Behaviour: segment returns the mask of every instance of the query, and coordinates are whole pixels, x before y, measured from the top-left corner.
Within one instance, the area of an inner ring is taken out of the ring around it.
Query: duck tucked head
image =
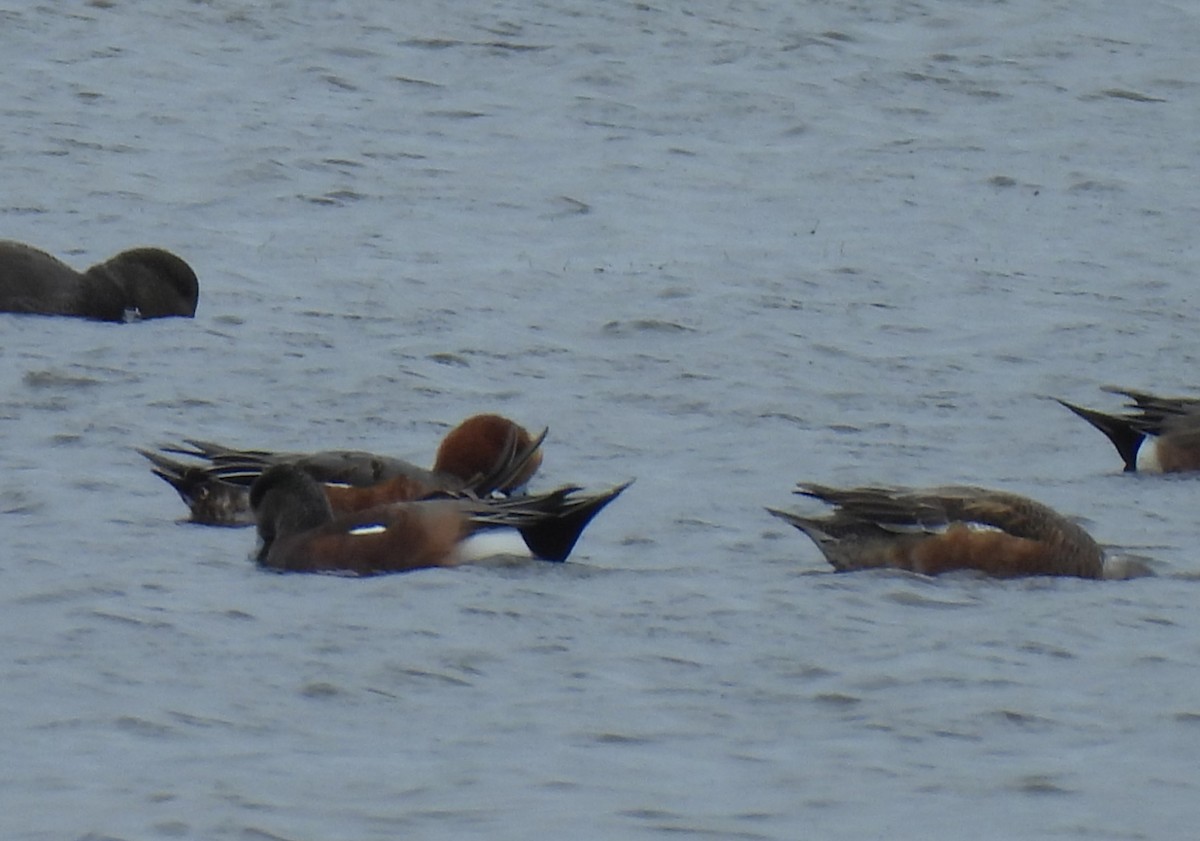
[[[291,464],[279,464],[264,471],[251,488],[249,497],[250,505],[254,513],[261,545],[257,556],[260,563],[266,558],[272,545],[277,538],[305,532],[330,522],[334,518],[331,506],[324,492],[317,482],[300,468]]]
[[[1125,578],[1150,572],[1143,566],[1107,565],[1103,550],[1081,526],[1036,500],[1007,492],[967,486],[946,486],[926,489],[877,487],[837,488],[803,482],[795,492],[833,505],[833,513],[817,518],[771,508],[771,512],[808,535],[837,571],[890,567],[931,575],[958,570],[973,570],[997,577],[1044,575],[1089,578]]]
[[[433,469],[437,473],[447,473],[468,482],[480,476],[494,472],[518,455],[528,453],[513,476],[508,477],[499,490],[509,493],[524,486],[541,465],[542,459],[540,444],[528,431],[508,418],[495,414],[478,414],[466,419],[447,434],[438,448]]]
[[[91,267],[85,272],[88,276],[114,284],[121,291],[126,311],[135,317],[145,319],[175,316],[194,317],[198,300],[198,280],[193,270],[184,260],[168,251],[156,248],[135,248],[121,253],[104,262]]]

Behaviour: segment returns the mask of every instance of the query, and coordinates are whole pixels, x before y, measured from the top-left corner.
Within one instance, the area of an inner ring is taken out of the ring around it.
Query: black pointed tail
[[[563,507],[558,514],[539,523],[518,529],[529,550],[537,557],[548,561],[561,562],[568,558],[583,531],[595,516],[622,493],[632,482],[627,482],[604,492],[565,499]]]
[[[533,555],[547,561],[562,562],[568,558],[584,530],[596,515],[621,494],[632,482],[627,482],[608,490],[592,494],[579,494],[580,488],[567,486],[548,493],[502,499],[473,500],[470,504],[471,519],[477,529],[508,527],[516,529]]]
[[[1145,435],[1129,418],[1109,414],[1086,408],[1055,398],[1055,400],[1099,430],[1106,436],[1117,450],[1124,463],[1124,472],[1137,472],[1137,453]]]

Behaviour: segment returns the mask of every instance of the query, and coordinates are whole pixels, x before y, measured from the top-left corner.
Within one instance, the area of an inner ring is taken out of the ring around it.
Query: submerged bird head
[[[250,505],[254,512],[261,545],[258,554],[259,561],[264,559],[276,539],[316,528],[332,520],[333,513],[325,493],[315,480],[300,468],[291,464],[280,464],[267,469],[252,486],[250,492]]]

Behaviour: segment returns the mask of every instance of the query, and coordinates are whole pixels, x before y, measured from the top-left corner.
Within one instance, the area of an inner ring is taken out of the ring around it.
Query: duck
[[[188,507],[190,522],[201,525],[243,527],[256,524],[248,496],[250,487],[268,466],[284,463],[297,464],[322,484],[336,512],[358,510],[389,502],[409,501],[441,493],[468,493],[482,497],[493,493],[512,494],[525,487],[542,463],[541,446],[549,430],[534,437],[525,428],[500,414],[488,413],[470,416],[451,430],[440,443],[432,469],[425,469],[404,460],[362,451],[331,450],[312,453],[293,453],[237,449],[211,442],[189,439],[182,445],[167,445],[156,451],[136,450],[151,463],[151,472],[171,485]],[[177,456],[184,455],[200,463],[180,461]]]
[[[535,558],[556,562],[566,561],[588,523],[628,487],[628,482],[598,493],[583,494],[578,486],[565,486],[547,493],[508,498],[482,498],[466,495],[450,495],[416,501],[385,504],[350,513],[336,513],[320,484],[298,463],[281,463],[268,467],[252,485],[248,498],[256,519],[259,546],[255,559],[260,567],[274,571],[369,576],[456,565],[461,561],[459,549],[467,538],[482,530],[509,527],[517,530]]]
[[[1080,406],[1058,398],[1053,399],[1106,435],[1124,462],[1124,472],[1157,473],[1180,473],[1200,470],[1200,398],[1162,396],[1134,389],[1106,385],[1102,390],[1125,397],[1128,414],[1112,414]]]
[[[62,316],[117,323],[168,317],[195,317],[200,287],[195,272],[181,257],[160,248],[144,247],[130,249],[80,272],[48,253],[25,243],[0,240],[0,312]]]
[[[970,486],[948,486],[920,489],[897,487],[865,487],[838,488],[812,483],[800,483],[794,493],[834,506],[832,513],[816,518],[770,507],[768,511],[809,536],[835,571],[844,572],[889,567],[929,576],[968,569],[993,577],[1059,576],[1092,579],[1125,579],[1154,574],[1148,564],[1139,559],[1124,557],[1106,558],[1103,550],[1083,527],[1035,499],[1009,492]]]

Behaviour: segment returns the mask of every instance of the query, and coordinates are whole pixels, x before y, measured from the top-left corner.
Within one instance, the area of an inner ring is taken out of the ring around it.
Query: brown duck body
[[[257,557],[259,565],[281,571],[373,575],[457,564],[459,546],[465,538],[482,529],[509,527],[517,530],[534,556],[551,561],[566,561],[586,525],[628,486],[622,485],[597,494],[580,494],[578,488],[566,487],[549,493],[505,499],[464,497],[389,504],[351,513],[334,513],[323,490],[303,469],[289,463],[268,468],[251,488],[250,503],[255,513],[261,547]]]
[[[819,518],[771,509],[772,513],[809,535],[835,570],[846,571],[888,567],[929,575],[971,569],[994,577],[1071,576],[1086,578],[1131,577],[1150,573],[1143,565],[1106,561],[1103,550],[1083,528],[1040,502],[1012,493],[967,486],[953,486],[925,489],[863,487],[840,489],[814,484],[801,484],[796,492],[834,505],[833,513]]]
[[[494,492],[508,493],[525,485],[540,466],[545,430],[536,439],[518,424],[497,414],[472,415],[450,431],[440,444],[433,469],[425,469],[401,459],[358,451],[329,451],[307,454],[235,449],[211,442],[191,441],[157,451],[138,450],[153,466],[151,471],[175,488],[189,509],[191,521],[204,525],[247,526],[256,522],[249,501],[249,487],[267,468],[279,464],[295,464],[323,484],[335,512],[349,512],[391,502],[411,501],[441,494],[471,493],[481,496]],[[191,463],[178,460],[179,454],[195,460]]]

